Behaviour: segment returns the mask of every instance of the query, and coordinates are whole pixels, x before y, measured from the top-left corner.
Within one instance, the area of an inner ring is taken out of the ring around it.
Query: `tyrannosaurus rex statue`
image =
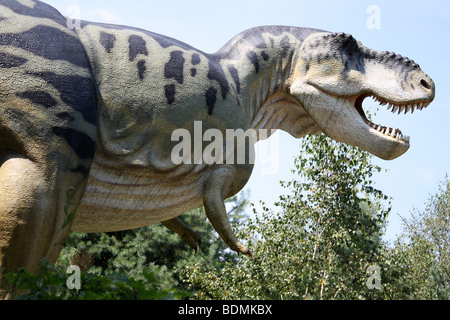
[[[240,33],[215,54],[207,54],[179,41],[141,29],[81,21],[78,28],[69,28],[66,20],[58,11],[42,2],[30,0],[0,0],[0,271],[5,273],[21,267],[34,271],[43,256],[54,262],[59,253],[61,242],[70,230],[85,232],[102,232],[129,229],[160,222],[179,234],[194,247],[199,240],[195,233],[175,218],[179,215],[204,204],[207,216],[224,241],[236,252],[252,254],[235,236],[227,219],[224,200],[243,188],[250,176],[254,164],[247,161],[198,161],[188,152],[181,163],[173,160],[173,151],[179,143],[172,133],[181,128],[194,135],[194,124],[200,122],[203,130],[213,129],[224,134],[229,130],[247,130],[281,129],[298,138],[308,134],[323,133],[336,140],[360,147],[383,159],[394,159],[409,149],[409,138],[399,130],[374,124],[367,119],[362,108],[363,99],[370,96],[398,112],[410,112],[428,106],[435,94],[434,82],[413,61],[396,54],[368,49],[350,35],[313,29],[279,26],[258,27]],[[73,221],[66,216],[68,203],[79,208]],[[234,160],[234,150],[227,149],[225,158]],[[246,150],[247,156],[254,150],[251,142]]]

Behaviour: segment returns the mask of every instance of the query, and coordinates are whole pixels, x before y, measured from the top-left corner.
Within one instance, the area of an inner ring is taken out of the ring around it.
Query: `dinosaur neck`
[[[296,28],[276,26],[272,27],[262,27],[251,29],[240,34],[233,39],[219,52],[221,57],[234,62],[233,67],[238,73],[235,90],[240,98],[240,102],[248,117],[250,127],[256,129],[281,129],[296,137],[300,137],[306,134],[318,132],[315,123],[311,120],[296,99],[289,95],[289,79],[292,69],[295,64],[294,55],[306,37],[310,34],[319,30],[312,29]]]

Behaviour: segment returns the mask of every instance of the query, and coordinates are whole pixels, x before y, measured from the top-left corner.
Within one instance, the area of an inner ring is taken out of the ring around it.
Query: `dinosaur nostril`
[[[422,79],[421,78],[420,83],[421,85],[427,89],[431,89],[431,86],[430,85],[426,80]]]

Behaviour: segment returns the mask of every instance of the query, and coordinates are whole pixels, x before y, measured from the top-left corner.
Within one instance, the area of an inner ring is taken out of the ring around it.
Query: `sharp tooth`
[[[400,106],[399,109],[398,113],[399,115],[402,111],[403,113],[403,111],[405,107],[406,106]]]
[[[418,109],[421,109],[423,107],[423,103],[419,103],[417,106]]]
[[[406,105],[405,114],[411,110],[412,109],[412,105],[408,105],[407,107]]]
[[[398,105],[394,105],[394,107],[392,111],[394,113],[398,110],[399,106]]]

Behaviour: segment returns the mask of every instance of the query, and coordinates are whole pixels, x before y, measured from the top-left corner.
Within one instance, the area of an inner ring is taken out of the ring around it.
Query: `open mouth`
[[[409,112],[413,113],[416,109],[421,110],[426,107],[431,103],[428,101],[418,101],[402,103],[396,103],[388,101],[384,99],[371,94],[362,94],[357,96],[355,100],[354,106],[358,112],[365,123],[373,129],[390,138],[409,143],[411,137],[404,135],[400,129],[393,128],[375,124],[368,120],[362,106],[365,99],[370,97],[381,104],[379,105],[386,106],[387,104],[387,109],[399,114],[403,112],[405,114]]]

